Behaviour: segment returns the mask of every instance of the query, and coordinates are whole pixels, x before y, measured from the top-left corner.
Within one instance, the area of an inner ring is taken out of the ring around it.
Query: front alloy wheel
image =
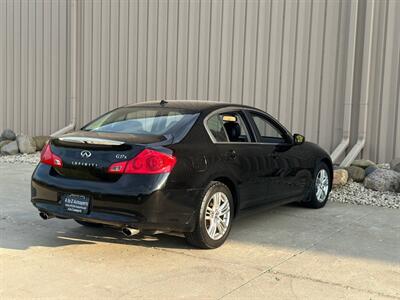
[[[233,198],[231,192],[227,186],[220,182],[211,182],[206,189],[202,197],[201,207],[198,212],[197,222],[195,230],[192,232],[185,234],[187,241],[191,244],[197,247],[209,249],[216,248],[222,245],[225,241],[230,231],[233,215]]]
[[[318,173],[316,179],[315,186],[316,184],[316,199],[320,202],[324,202],[326,199],[328,194],[329,188],[329,178],[328,173],[325,169],[321,169]]]
[[[315,171],[315,175],[313,183],[311,186],[311,188],[309,196],[303,203],[304,206],[312,208],[322,208],[327,202],[331,187],[331,180],[332,182],[331,173],[329,168],[324,162],[320,162]]]

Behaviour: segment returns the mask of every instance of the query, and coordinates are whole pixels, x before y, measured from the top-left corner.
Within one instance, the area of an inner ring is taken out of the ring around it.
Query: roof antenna
[[[160,105],[163,106],[168,103],[167,101],[163,99],[163,100],[160,101]]]

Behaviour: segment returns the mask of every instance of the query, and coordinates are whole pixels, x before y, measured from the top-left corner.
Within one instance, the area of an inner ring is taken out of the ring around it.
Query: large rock
[[[2,132],[1,136],[2,140],[12,140],[12,141],[16,140],[16,136],[14,132],[10,129],[6,129]]]
[[[343,169],[335,169],[333,173],[333,186],[335,187],[342,186],[346,184],[348,180],[348,174],[347,170]]]
[[[363,182],[365,178],[365,171],[363,168],[355,166],[351,166],[347,168],[348,173],[350,178],[357,182]]]
[[[14,155],[18,153],[18,145],[16,141],[13,141],[5,145],[1,148],[1,154],[8,155]]]
[[[372,173],[365,178],[364,184],[366,188],[372,189],[377,191],[381,191],[400,192],[400,173],[392,170],[381,169],[377,169]]]
[[[12,142],[13,141],[7,140],[3,140],[1,141],[0,142],[0,149],[4,146]]]
[[[400,157],[398,158],[396,158],[391,161],[390,164],[391,169],[397,172],[400,172]]]
[[[23,153],[29,154],[37,152],[36,151],[36,145],[32,137],[24,135],[19,135],[17,138],[18,147],[20,152]]]
[[[375,163],[369,160],[365,159],[360,159],[358,160],[354,160],[352,164],[350,165],[358,167],[365,169],[369,167],[370,166],[375,166]]]
[[[36,150],[39,151],[41,151],[46,143],[49,139],[49,136],[36,136],[31,138],[33,139],[36,146]]]
[[[378,167],[374,165],[375,166],[370,166],[365,169],[365,176],[367,176],[373,172],[378,169]]]
[[[390,169],[390,164],[388,163],[380,163],[382,164],[377,164],[377,167],[381,169]]]

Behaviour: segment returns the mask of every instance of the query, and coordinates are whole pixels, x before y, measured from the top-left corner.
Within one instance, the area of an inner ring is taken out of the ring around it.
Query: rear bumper
[[[116,182],[96,182],[70,179],[53,175],[50,166],[39,164],[32,177],[32,193],[31,201],[38,210],[60,218],[73,219],[104,224],[119,227],[127,226],[140,229],[185,232],[193,231],[195,224],[195,215],[200,199],[201,189],[169,189],[166,183],[168,175],[151,175],[143,181],[143,175],[125,175]],[[66,211],[62,205],[61,196],[68,193],[84,195],[90,197],[90,206],[87,214],[77,214]]]

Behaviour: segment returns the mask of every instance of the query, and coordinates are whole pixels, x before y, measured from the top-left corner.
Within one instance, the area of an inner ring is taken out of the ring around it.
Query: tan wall
[[[368,138],[366,148],[363,154],[372,159],[382,161],[387,160],[393,157],[400,157],[400,1],[396,0],[386,2],[378,1],[375,6],[375,14],[373,46],[370,83],[370,89],[371,103],[368,116],[369,118],[367,133]]]
[[[80,1],[78,5],[77,68],[77,111],[80,125],[114,107],[150,99],[205,99],[227,101],[257,106],[277,117],[292,131],[304,133],[308,139],[318,143],[330,152],[341,141],[346,81],[354,81],[353,100],[353,143],[356,138],[363,38],[365,7],[364,1],[358,2],[357,41],[354,78],[346,78],[351,1],[264,0],[186,1],[119,1]],[[70,75],[69,30],[70,2],[65,0],[43,1],[0,1],[0,129],[7,127],[31,134],[47,134],[69,123],[69,100]],[[370,86],[371,102],[369,112],[367,147],[362,155],[375,160],[384,161],[400,155],[399,89],[400,45],[400,1],[376,1],[375,10]]]
[[[65,125],[66,121],[67,95],[68,86],[67,33],[68,18],[67,13],[67,0],[55,1],[27,1],[0,0],[0,130],[8,127],[13,129],[17,132],[36,134],[48,133]]]

